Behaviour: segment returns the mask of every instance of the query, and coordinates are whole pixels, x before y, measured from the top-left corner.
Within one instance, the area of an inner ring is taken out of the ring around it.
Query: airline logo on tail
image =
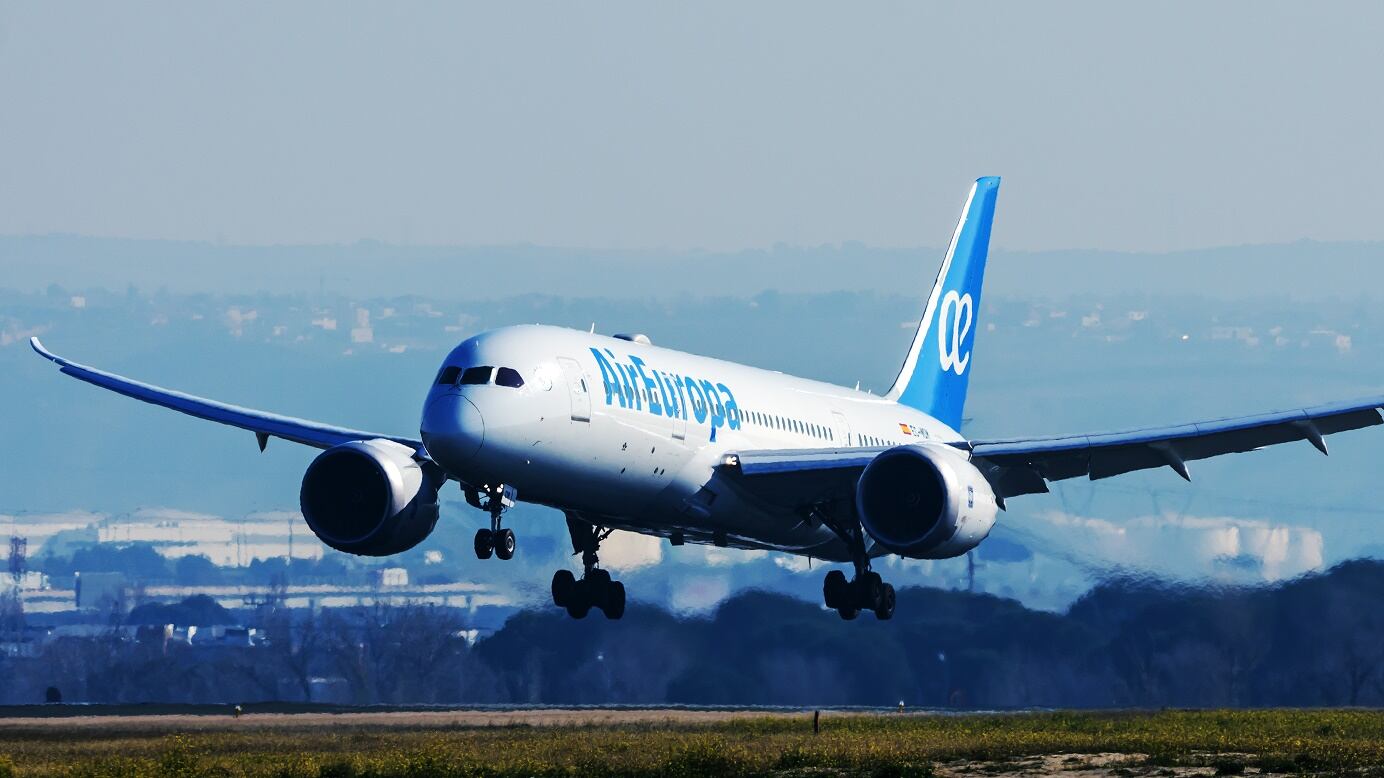
[[[959,376],[965,372],[970,358],[970,349],[963,347],[973,323],[973,300],[970,294],[959,295],[956,290],[946,292],[939,309],[937,326],[940,365],[943,371],[950,371]]]

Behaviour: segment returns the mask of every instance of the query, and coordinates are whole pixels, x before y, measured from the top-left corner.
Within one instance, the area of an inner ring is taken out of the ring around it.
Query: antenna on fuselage
[[[590,331],[589,329],[590,334],[594,334],[595,330],[595,322],[593,321],[590,326]]]

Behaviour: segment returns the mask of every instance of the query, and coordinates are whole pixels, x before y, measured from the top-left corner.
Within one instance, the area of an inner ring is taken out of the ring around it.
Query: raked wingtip
[[[58,362],[59,360],[54,354],[45,348],[37,336],[30,337],[31,348],[39,355],[51,361]]]

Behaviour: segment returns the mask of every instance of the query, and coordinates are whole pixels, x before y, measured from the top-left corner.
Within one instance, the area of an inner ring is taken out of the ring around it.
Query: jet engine
[[[879,454],[863,471],[856,488],[856,507],[862,525],[868,535],[889,551],[911,558],[938,559],[959,556],[973,548],[987,536],[996,519],[998,506],[994,493],[985,477],[968,459],[964,453],[947,446],[925,444],[898,446]]]
[[[309,526],[319,539],[334,549],[363,556],[386,556],[409,550],[431,534],[439,515],[437,493],[444,480],[431,474],[415,460],[413,450],[391,440],[375,439],[349,442],[326,450],[313,461],[305,474],[300,493],[301,511]]]

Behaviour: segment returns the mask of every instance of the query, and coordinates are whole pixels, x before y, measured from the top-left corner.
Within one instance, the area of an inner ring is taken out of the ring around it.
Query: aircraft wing
[[[35,337],[29,341],[35,352],[58,365],[61,372],[80,380],[123,395],[199,418],[255,432],[261,450],[271,436],[323,449],[355,440],[387,439],[412,448],[418,457],[427,459],[426,451],[420,440],[373,433],[334,426],[245,408],[199,397],[140,382],[70,361],[51,352]]]
[[[971,453],[972,462],[984,472],[1000,498],[1048,491],[1047,482],[1084,476],[1096,480],[1147,468],[1169,467],[1190,481],[1187,462],[1232,453],[1245,452],[1280,443],[1307,441],[1325,455],[1324,435],[1383,424],[1384,396],[1250,416],[1219,419],[1182,425],[1080,435],[964,442],[951,444]],[[846,499],[865,466],[886,448],[868,448],[746,451],[727,454],[721,468],[736,474],[750,491],[770,502],[787,505],[803,505],[826,499]]]
[[[1383,424],[1379,408],[1384,407],[1384,396],[1250,416],[1226,418],[1183,425],[1084,435],[971,442],[969,446],[976,464],[995,468],[989,475],[1000,497],[1048,491],[1045,482],[1084,476],[1097,480],[1137,470],[1168,466],[1190,481],[1186,462],[1232,453],[1245,452],[1280,443],[1306,441],[1326,455],[1325,435]]]

